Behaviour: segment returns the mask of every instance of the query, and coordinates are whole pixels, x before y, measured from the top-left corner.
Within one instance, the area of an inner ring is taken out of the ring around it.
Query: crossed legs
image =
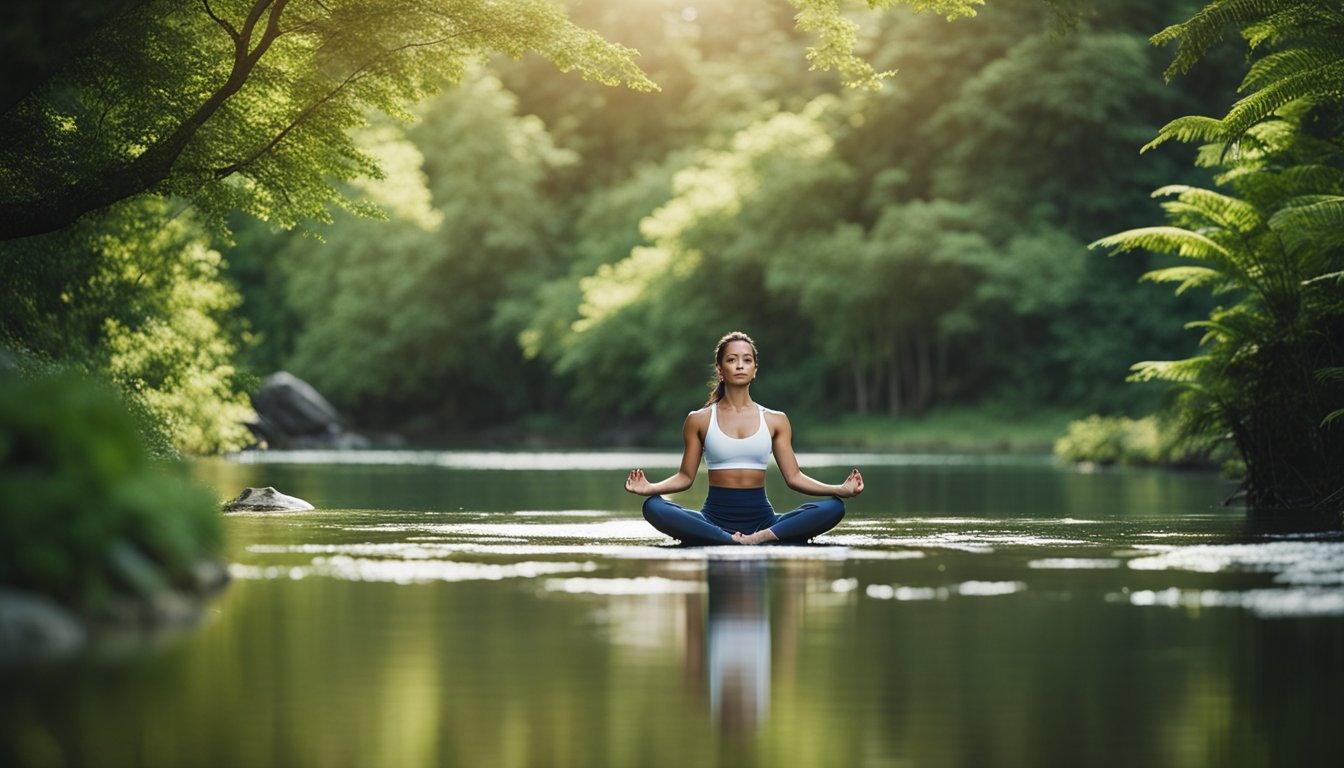
[[[643,516],[655,529],[686,544],[695,545],[736,543],[732,533],[717,526],[701,513],[688,509],[659,496],[650,496],[643,504]],[[844,516],[844,503],[835,496],[806,503],[787,513],[776,516],[760,527],[760,531],[770,530],[780,541],[795,543],[805,542],[835,527]]]

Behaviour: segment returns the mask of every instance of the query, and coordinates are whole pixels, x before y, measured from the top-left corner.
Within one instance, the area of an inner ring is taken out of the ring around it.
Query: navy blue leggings
[[[649,496],[643,504],[643,516],[655,529],[687,544],[733,544],[732,532],[750,534],[769,527],[781,542],[804,542],[835,527],[844,516],[844,504],[839,498],[831,497],[807,503],[783,515],[776,515],[763,488],[736,489],[711,486],[702,511],[695,512],[659,496]]]

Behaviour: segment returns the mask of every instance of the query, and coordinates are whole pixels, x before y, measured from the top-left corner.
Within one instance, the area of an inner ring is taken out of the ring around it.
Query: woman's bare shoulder
[[[711,409],[707,406],[687,413],[686,422],[692,424],[699,426],[703,426],[708,425]]]
[[[762,406],[766,424],[772,430],[772,435],[778,434],[779,430],[783,429],[791,431],[791,427],[787,415],[782,411],[769,409]]]

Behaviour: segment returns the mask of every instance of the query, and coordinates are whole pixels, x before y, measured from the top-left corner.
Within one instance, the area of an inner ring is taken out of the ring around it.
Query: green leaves
[[[197,587],[192,570],[202,559],[219,557],[222,546],[222,522],[209,490],[190,484],[151,462],[141,446],[133,423],[114,396],[72,372],[32,377],[0,372],[0,492],[6,500],[0,519],[0,585],[40,592],[90,614],[115,607],[110,598],[141,588],[172,586],[191,590]],[[142,579],[127,584],[125,561],[133,560]],[[134,596],[152,600],[157,595],[142,594]]]
[[[469,73],[460,86],[422,105],[423,122],[408,131],[389,124],[360,137],[369,151],[382,158],[389,178],[364,187],[389,214],[389,221],[373,222],[342,214],[324,233],[326,243],[295,237],[275,259],[286,285],[283,299],[296,312],[294,348],[287,364],[345,409],[371,404],[377,408],[428,412],[422,426],[458,427],[475,419],[513,417],[527,405],[528,382],[519,374],[515,340],[520,329],[505,299],[529,294],[550,267],[550,241],[557,223],[556,210],[539,192],[547,171],[572,158],[556,148],[536,121],[514,115],[515,101],[492,77]],[[486,399],[496,403],[494,414],[477,413],[471,406]]]
[[[1139,249],[1175,254],[1185,258],[1197,259],[1226,264],[1230,258],[1229,252],[1212,239],[1200,233],[1173,226],[1152,226],[1129,230],[1102,238],[1090,244],[1088,248],[1107,248],[1116,254]]]
[[[1165,381],[1179,390],[1175,408],[1189,434],[1210,444],[1230,434],[1246,464],[1251,504],[1268,507],[1313,506],[1328,503],[1344,485],[1339,456],[1344,454],[1344,433],[1329,428],[1340,419],[1344,390],[1332,364],[1344,358],[1344,306],[1336,287],[1344,252],[1344,190],[1338,168],[1339,136],[1306,137],[1301,124],[1313,114],[1313,99],[1339,89],[1333,82],[1323,90],[1312,78],[1335,75],[1342,57],[1289,50],[1254,67],[1246,82],[1257,91],[1236,105],[1223,121],[1187,117],[1167,127],[1157,141],[1182,132],[1216,141],[1200,155],[1207,165],[1228,164],[1218,180],[1239,194],[1232,195],[1181,185],[1165,186],[1153,195],[1174,198],[1162,203],[1171,225],[1133,229],[1092,243],[1116,252],[1143,249],[1201,261],[1203,265],[1162,268],[1145,273],[1143,280],[1176,283],[1178,295],[1198,286],[1235,297],[1229,306],[1215,308],[1207,319],[1188,323],[1186,327],[1203,331],[1201,354],[1185,360],[1136,364],[1131,381]],[[1243,144],[1235,154],[1227,152],[1230,141]],[[1278,120],[1256,122],[1274,111]],[[1234,3],[1213,3],[1227,12]]]
[[[179,195],[192,201],[211,222],[219,222],[236,207],[286,228],[305,220],[329,221],[328,205],[348,205],[333,183],[377,173],[373,160],[352,143],[347,132],[364,124],[370,110],[405,118],[406,106],[461,78],[468,63],[485,54],[538,52],[560,68],[600,82],[645,90],[656,88],[635,65],[633,52],[574,25],[552,0],[432,0],[350,0],[335,5],[312,0],[217,0],[213,3],[152,0],[133,9],[102,32],[66,74],[4,116],[5,134],[16,137],[0,150],[0,178],[8,181],[0,192],[0,239],[23,236],[62,228],[83,215],[144,191]]]
[[[895,70],[877,72],[870,63],[855,53],[858,42],[858,26],[843,13],[841,0],[788,0],[799,11],[795,17],[799,31],[816,35],[818,42],[807,49],[806,57],[813,69],[838,70],[844,84],[849,87],[876,90],[880,88],[883,80],[896,74]],[[902,4],[910,6],[916,12],[932,12],[943,16],[950,21],[960,17],[976,16],[976,7],[984,5],[984,0],[866,0],[868,7],[873,10],[890,8]]]
[[[1224,118],[1184,117],[1168,123],[1144,151],[1173,138],[1186,142],[1216,142],[1227,148],[1241,141],[1252,127],[1297,102],[1337,102],[1344,98],[1344,8],[1314,0],[1214,0],[1186,21],[1169,27],[1151,38],[1152,44],[1178,43],[1176,55],[1166,72],[1167,78],[1187,72],[1213,46],[1222,40],[1227,27],[1239,28],[1252,49],[1281,44],[1284,48],[1254,61],[1239,90],[1248,94],[1233,104]]]

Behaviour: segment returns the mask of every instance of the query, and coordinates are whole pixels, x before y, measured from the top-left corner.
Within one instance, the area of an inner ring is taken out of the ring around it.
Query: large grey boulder
[[[318,391],[305,381],[285,371],[279,371],[266,378],[261,389],[249,398],[258,417],[257,423],[247,425],[270,448],[335,448],[368,447],[368,441],[359,435],[345,431],[338,412]]]
[[[314,509],[313,505],[304,500],[281,493],[272,487],[256,488],[248,487],[239,496],[223,504],[224,511],[297,511]]]

